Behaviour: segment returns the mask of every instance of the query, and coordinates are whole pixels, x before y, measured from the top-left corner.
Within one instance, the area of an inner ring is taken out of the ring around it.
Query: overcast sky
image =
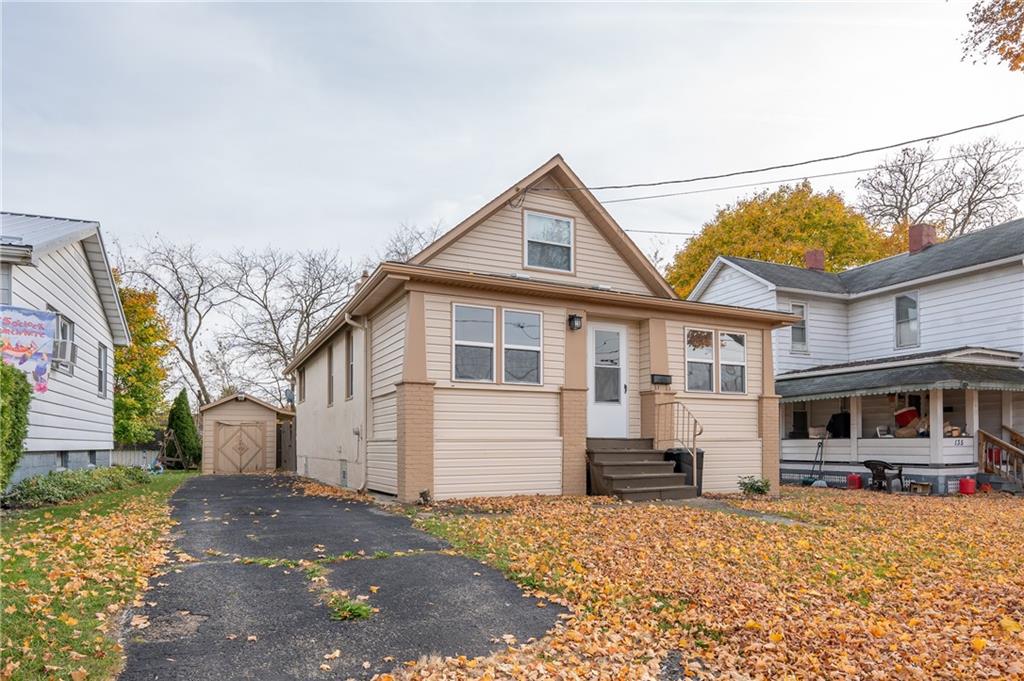
[[[445,5],[95,4],[3,5],[3,209],[92,219],[127,246],[157,233],[214,247],[339,247],[357,259],[376,249],[397,224],[442,221],[450,227],[555,153],[561,153],[588,184],[639,182],[729,171],[879,145],[1024,112],[1024,81],[1000,64],[974,65],[959,60],[968,4],[946,2],[930,4]],[[608,206],[624,228],[693,232],[723,205],[753,190],[733,190]],[[880,160],[874,156],[761,175],[765,179],[859,168]],[[1006,141],[1024,141],[1024,125],[1019,121],[994,129]],[[813,181],[852,194],[855,177]],[[604,192],[603,199],[648,192]],[[651,238],[635,235],[645,249]]]

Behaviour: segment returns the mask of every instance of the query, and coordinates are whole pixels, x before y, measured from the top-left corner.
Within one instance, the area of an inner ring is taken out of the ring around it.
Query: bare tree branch
[[[860,210],[877,225],[884,227],[923,222],[937,224],[947,238],[1011,219],[1018,211],[1017,203],[1023,193],[1017,161],[1020,151],[991,137],[972,143],[956,146],[945,160],[938,160],[932,147],[903,149],[897,157],[885,161],[858,182]]]

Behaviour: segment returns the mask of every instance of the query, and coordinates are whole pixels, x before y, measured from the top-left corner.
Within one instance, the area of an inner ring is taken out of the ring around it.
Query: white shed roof
[[[82,242],[115,345],[127,345],[132,342],[103,241],[99,223],[94,221],[3,212],[0,216],[0,261],[23,265],[36,265],[44,255],[71,243]]]

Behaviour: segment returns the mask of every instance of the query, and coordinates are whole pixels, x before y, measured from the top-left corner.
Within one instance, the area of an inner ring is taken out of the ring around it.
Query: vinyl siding
[[[216,426],[218,422],[231,424],[259,422],[263,424],[264,449],[262,461],[259,467],[262,470],[274,470],[276,466],[276,431],[277,413],[252,401],[241,401],[233,400],[216,406],[201,412],[203,428],[202,435],[203,456],[202,461],[202,473],[207,474],[215,473],[215,448]]]
[[[593,225],[581,210],[563,191],[527,192],[522,205],[514,208],[506,205],[425,263],[434,266],[504,275],[514,272],[525,272],[535,279],[587,286],[603,284],[621,291],[644,294],[652,293],[626,262]],[[570,217],[574,220],[575,252],[575,270],[573,274],[524,268],[523,217],[524,209]],[[538,185],[549,189],[555,186],[549,179]]]
[[[353,351],[355,359],[354,394],[352,399],[344,399],[345,363],[345,332],[339,333],[328,342],[333,346],[335,366],[334,404],[327,406],[327,373],[326,344],[304,363],[306,386],[306,399],[296,402],[296,442],[297,472],[329,484],[342,485],[359,489],[365,481],[360,477],[360,447],[363,443],[353,430],[358,428],[365,436],[369,427],[364,421],[366,372],[364,362],[365,334],[361,329],[353,328]]]
[[[969,346],[978,346],[1024,352],[1024,268],[1015,265],[886,293],[851,302],[849,314],[850,341],[849,346],[851,361]],[[920,346],[896,349],[894,299],[897,294],[906,291],[918,291]]]
[[[723,265],[708,286],[696,300],[703,302],[762,309],[775,309],[774,292],[763,282],[729,265]]]
[[[850,360],[847,339],[847,302],[808,296],[804,297],[793,294],[778,293],[778,310],[790,313],[792,302],[806,305],[807,325],[807,352],[792,351],[792,330],[789,326],[773,331],[773,343],[776,374],[813,367],[846,362]]]
[[[708,328],[706,324],[687,324],[676,321],[668,321],[666,329],[668,340],[668,357],[670,369],[676,383],[677,399],[689,409],[703,426],[703,433],[698,439],[698,446],[705,450],[703,489],[709,492],[733,492],[738,490],[738,478],[745,475],[761,476],[761,463],[762,449],[758,431],[759,398],[762,392],[762,333],[760,329],[737,327],[714,328],[720,331],[738,331],[747,333],[747,391],[745,395],[686,393],[685,388],[685,360],[684,329],[688,326]]]
[[[477,496],[494,496],[518,494],[559,494],[561,490],[561,468],[562,444],[559,432],[559,398],[557,392],[518,391],[510,389],[479,390],[444,388],[435,391],[434,492],[438,499]]]
[[[396,385],[401,379],[404,359],[407,307],[407,299],[403,296],[373,315],[369,320],[371,340],[370,352],[371,424],[367,446],[367,485],[369,489],[393,494],[397,492],[397,404]]]
[[[25,452],[108,450],[113,449],[113,390],[114,360],[112,336],[86,256],[82,243],[76,242],[56,250],[42,257],[36,266],[12,266],[11,297],[14,306],[45,310],[49,304],[76,324],[75,338],[78,345],[77,365],[72,376],[50,370],[48,392],[33,394],[29,412],[29,430],[25,445]],[[97,388],[99,343],[108,348],[108,370],[106,396],[100,397]]]

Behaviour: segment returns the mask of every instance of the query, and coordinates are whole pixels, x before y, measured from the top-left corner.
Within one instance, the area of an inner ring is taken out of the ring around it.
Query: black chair
[[[872,476],[871,487],[879,490],[892,491],[892,481],[899,480],[901,491],[905,491],[905,484],[903,478],[903,465],[894,465],[884,461],[878,460],[868,460],[863,462],[863,465],[871,471]]]

